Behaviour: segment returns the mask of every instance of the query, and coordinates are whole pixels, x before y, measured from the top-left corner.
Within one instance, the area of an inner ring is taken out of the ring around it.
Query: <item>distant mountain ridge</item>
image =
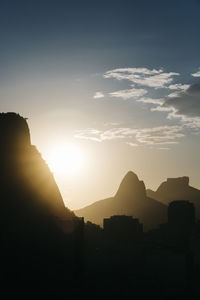
[[[87,222],[88,220],[94,223],[102,225],[104,217],[105,219],[113,215],[129,215],[139,219],[141,223],[143,223],[145,231],[156,227],[160,224],[166,222],[167,218],[167,206],[147,196],[144,182],[139,180],[136,174],[131,171],[129,171],[125,176],[122,181],[115,196],[113,197],[98,201],[84,208],[75,211],[76,216],[83,216]]]
[[[156,191],[150,190],[152,189],[147,189],[147,197],[151,197],[160,202],[166,205],[168,205],[171,201],[178,200],[187,200],[193,203],[195,207],[196,213],[196,218],[200,220],[200,190],[190,186],[189,183],[189,177],[185,176],[181,177],[175,178],[167,178],[166,182],[161,183],[157,190]]]

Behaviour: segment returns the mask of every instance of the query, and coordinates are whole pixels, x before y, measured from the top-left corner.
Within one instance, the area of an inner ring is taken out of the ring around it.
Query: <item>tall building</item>
[[[174,245],[175,246],[188,247],[189,245],[190,238],[195,226],[195,209],[193,203],[183,200],[178,200],[170,203],[168,209],[168,223],[166,228],[167,230],[168,241]]]
[[[195,209],[193,203],[184,200],[180,200],[178,201],[174,201],[169,204],[168,211],[168,222],[169,226],[174,227],[181,227],[185,229],[187,228],[191,228],[194,226],[195,222]]]

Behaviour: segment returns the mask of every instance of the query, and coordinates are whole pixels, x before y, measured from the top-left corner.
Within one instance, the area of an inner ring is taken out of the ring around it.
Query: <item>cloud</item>
[[[101,133],[101,139],[104,140],[122,139],[130,138],[136,133],[136,129],[128,128],[124,127],[126,128],[115,128],[107,130]]]
[[[171,112],[175,110],[171,107],[170,107],[156,106],[158,107],[151,108],[152,113],[153,112],[155,111],[166,112]]]
[[[143,86],[154,88],[166,88],[168,84],[172,82],[174,76],[176,76],[180,75],[179,73],[171,72],[165,72],[164,73],[162,69],[157,70],[155,69],[151,70],[146,68],[120,68],[116,69],[110,70],[104,74],[104,78],[113,78],[119,80],[127,80],[133,83],[138,85]]]
[[[89,140],[98,142],[102,142],[101,141],[100,137],[101,131],[91,128],[86,128],[88,129],[81,130],[77,130],[74,136],[75,138]]]
[[[157,145],[174,144],[178,144],[177,139],[184,137],[183,127],[179,125],[175,126],[162,126],[150,128],[146,128],[140,129],[121,127],[123,128],[112,128],[108,130],[104,131],[96,130],[91,128],[78,131],[75,135],[75,138],[85,139],[93,141],[102,142],[108,140],[113,140],[120,139],[125,140],[126,143],[131,146],[146,145]]]
[[[181,121],[185,128],[190,129],[192,134],[198,134],[200,127],[200,83],[191,85],[185,90],[170,94],[166,97],[162,99],[161,103],[160,103],[155,107],[151,108],[152,112],[158,111],[163,112],[167,112],[167,119],[178,119]]]
[[[95,99],[97,99],[104,98],[104,94],[101,92],[96,92],[94,96],[92,97]]]
[[[117,97],[121,98],[125,100],[132,98],[137,98],[145,95],[146,93],[147,95],[147,91],[144,89],[131,88],[131,89],[120,90],[118,91],[109,93],[110,96],[113,97]]]
[[[200,77],[200,71],[197,72],[192,74],[193,77]]]
[[[184,91],[180,92],[174,97],[166,97],[161,107],[164,108],[170,108],[178,115],[180,115],[192,118],[195,117],[200,117],[200,84],[194,84],[190,86]]]
[[[200,70],[195,73],[190,74],[194,77],[200,77]]]
[[[174,77],[181,74],[174,72],[165,72],[161,69],[135,68],[119,68],[117,69],[109,70],[104,74],[104,78],[112,78],[120,81],[125,80],[129,82],[129,88],[115,91],[108,93],[109,96],[124,99],[122,100],[132,99],[144,105],[146,104],[150,105],[150,112],[161,112],[166,114],[168,125],[171,119],[175,125],[170,125],[147,128],[137,128],[123,127],[119,124],[110,124],[107,128],[112,127],[107,130],[88,129],[77,132],[74,137],[99,142],[115,140],[120,140],[132,147],[157,145],[162,150],[166,150],[168,149],[167,145],[173,144],[177,144],[179,140],[189,133],[195,135],[200,134],[200,84],[194,84],[174,83]],[[97,91],[93,98],[103,98],[104,94]],[[192,74],[193,77],[200,77],[200,70],[197,72]],[[163,88],[162,92],[157,90]]]
[[[179,91],[177,91],[172,93],[171,93],[166,96],[172,98],[174,97],[178,97],[179,95]]]
[[[181,126],[175,125],[177,126],[163,126],[151,128],[139,129],[136,135],[136,138],[139,143],[150,145],[155,145],[155,144],[159,145],[170,144],[175,144],[179,143],[176,140],[184,136],[183,130],[182,126]]]
[[[125,128],[113,128],[108,130],[102,131],[90,128],[87,129],[81,130],[76,131],[76,133],[74,136],[75,138],[86,139],[90,140],[95,141],[101,142],[107,140],[119,139],[123,139],[128,137],[135,133],[135,129]]]
[[[136,101],[139,102],[150,104],[162,105],[163,103],[163,99],[161,98],[141,98]]]
[[[188,89],[190,85],[186,84],[172,84],[168,86],[169,89],[174,90],[184,90]]]
[[[126,144],[132,147],[138,147],[138,144],[130,142],[126,142]]]

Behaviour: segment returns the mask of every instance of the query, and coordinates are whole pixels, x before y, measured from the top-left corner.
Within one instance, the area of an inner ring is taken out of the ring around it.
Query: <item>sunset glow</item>
[[[55,175],[60,176],[70,176],[78,174],[80,172],[84,165],[84,156],[80,149],[74,145],[72,144],[60,143],[62,144],[57,145],[51,149],[50,150],[47,156],[47,162],[51,170]]]

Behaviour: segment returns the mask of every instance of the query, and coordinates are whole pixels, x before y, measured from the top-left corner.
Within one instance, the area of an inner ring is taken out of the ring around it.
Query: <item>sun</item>
[[[55,175],[60,176],[73,176],[79,173],[82,169],[84,165],[84,156],[82,151],[76,146],[72,144],[68,144],[62,143],[51,148],[48,152],[47,157],[46,155],[46,160],[51,170]]]

